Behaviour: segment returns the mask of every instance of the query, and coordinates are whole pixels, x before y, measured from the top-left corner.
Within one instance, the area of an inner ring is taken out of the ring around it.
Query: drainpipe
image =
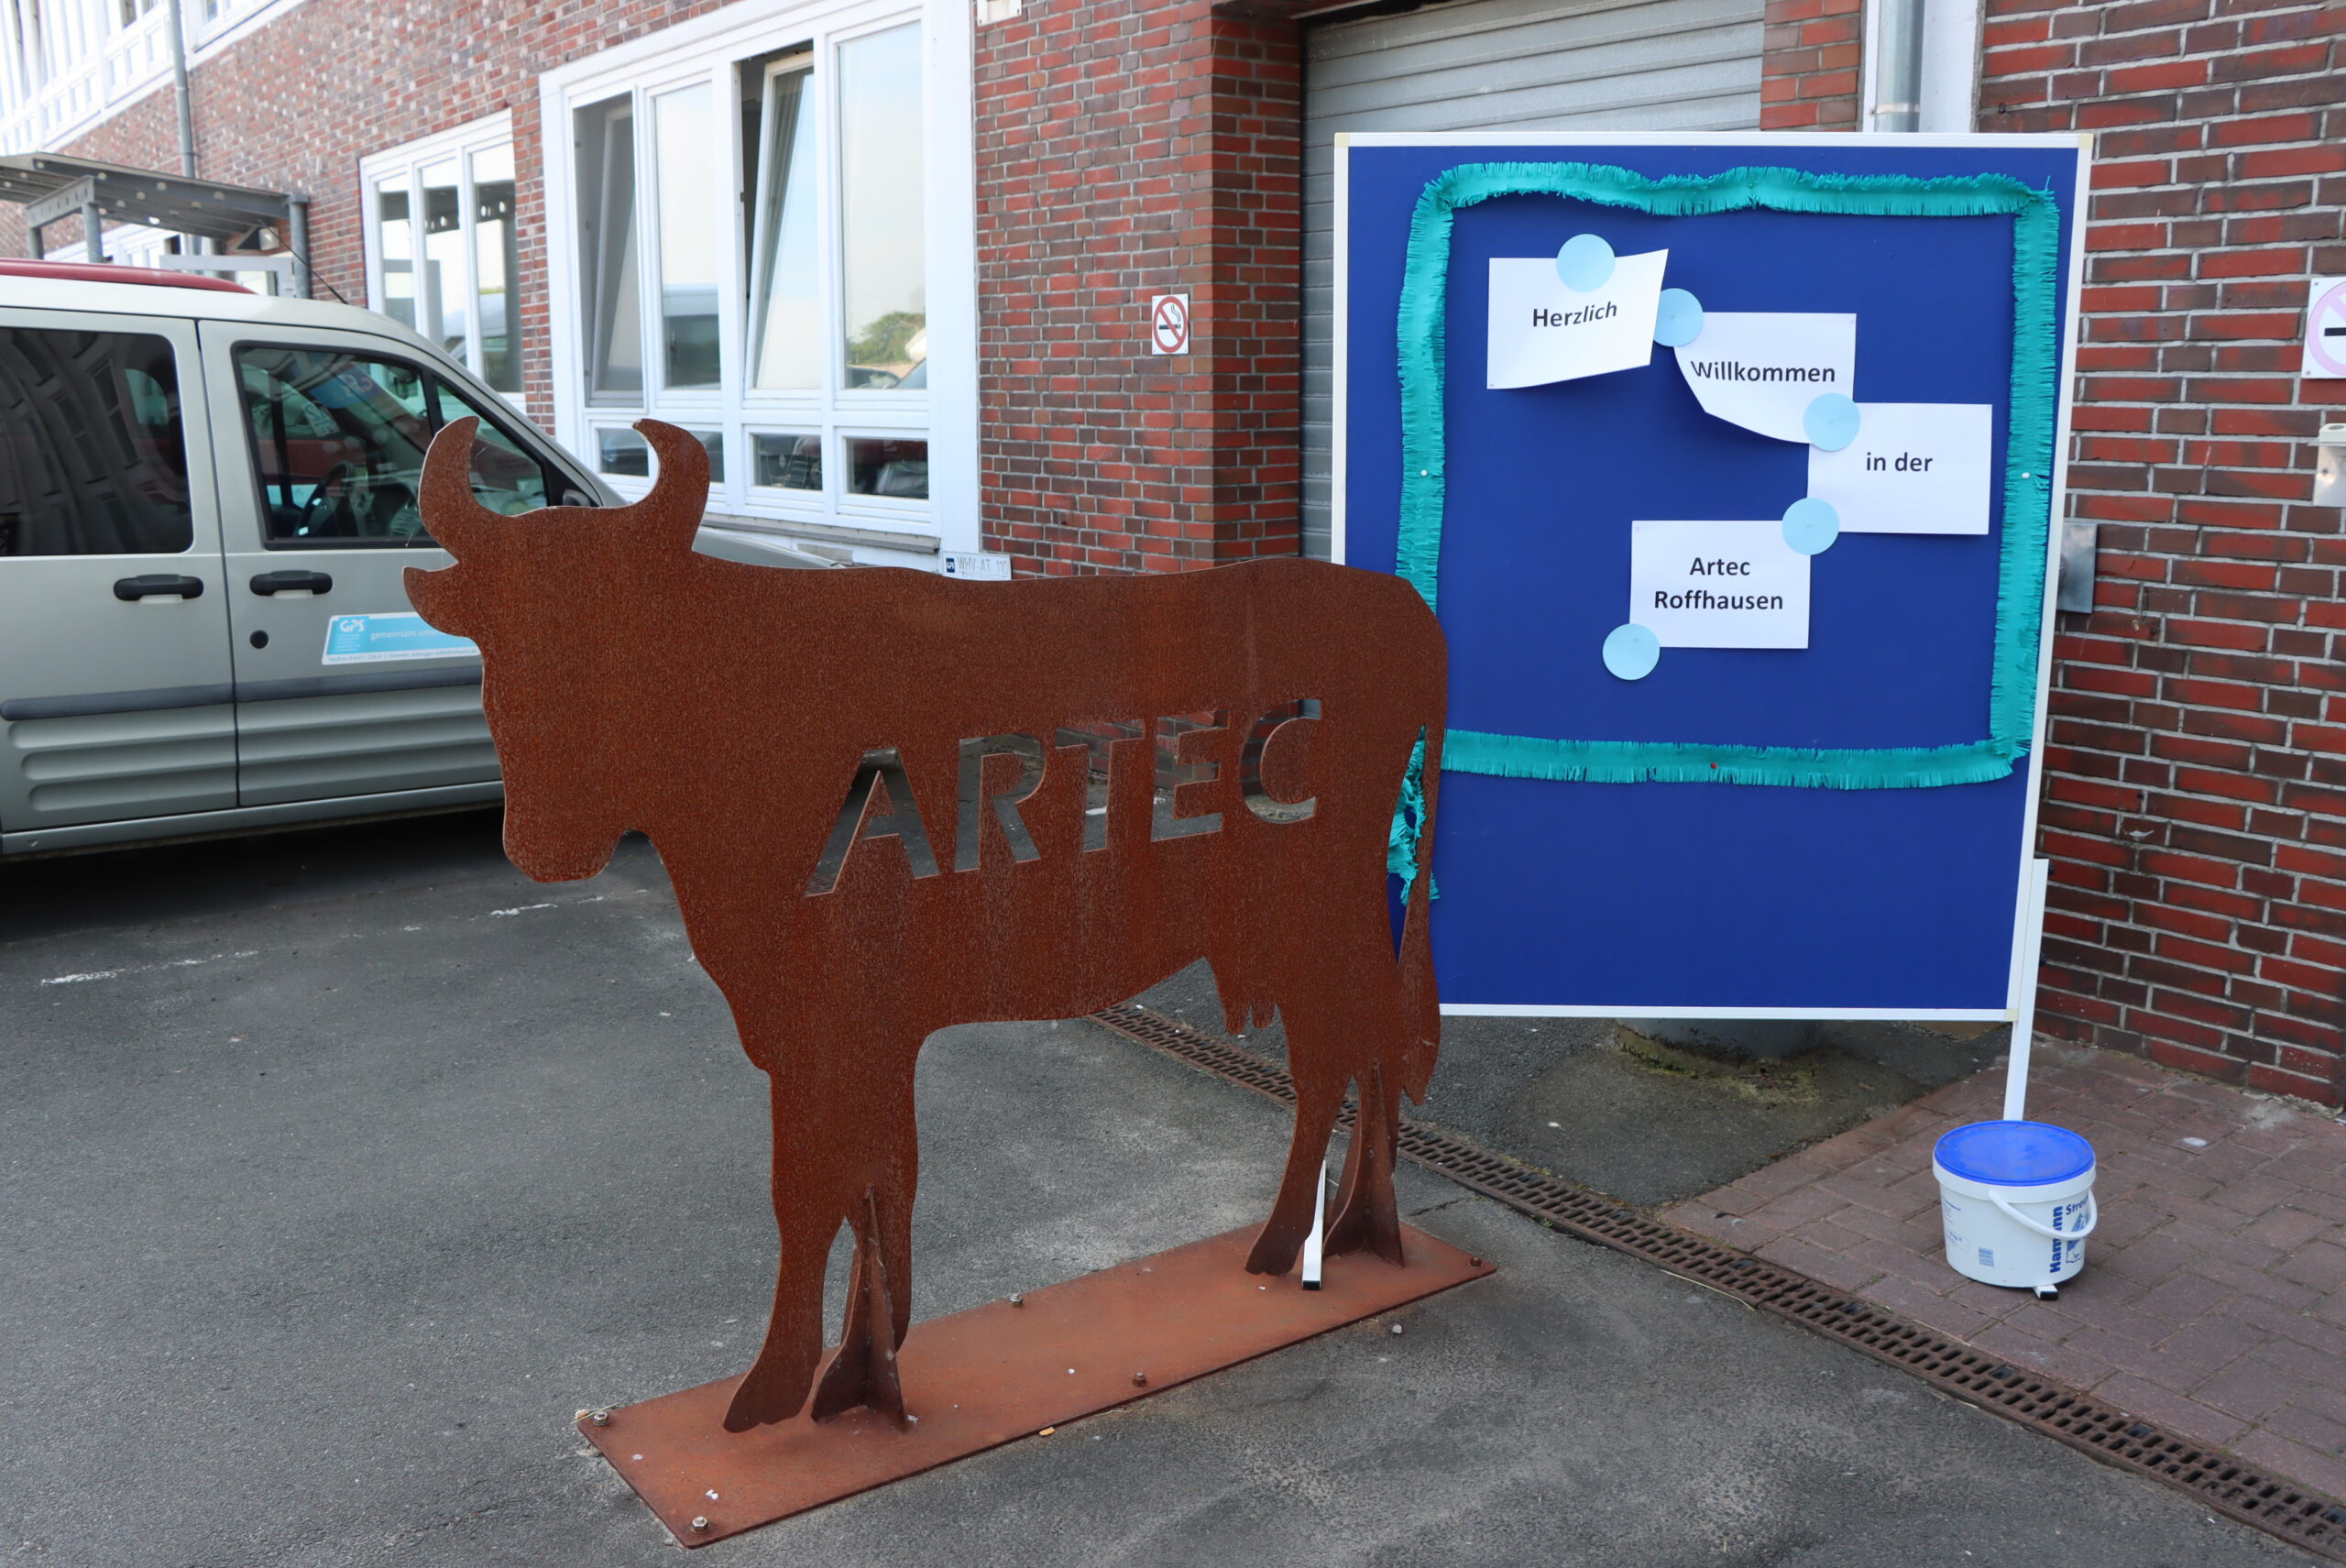
[[[181,175],[192,178],[198,171],[193,133],[192,104],[182,14],[182,0],[169,0],[167,26],[170,45]]]
[[[177,136],[181,176],[192,179],[197,173],[197,159],[193,131],[192,98],[187,62],[182,0],[167,0],[168,11],[165,27],[168,36],[171,65]],[[192,242],[195,255],[210,254],[214,243],[206,237],[193,236]]]
[[[1874,0],[1877,9],[1874,35],[1875,61],[1872,74],[1874,99],[1869,116],[1870,128],[1880,131],[1911,132],[1920,129],[1924,0]]]
[[[101,213],[97,203],[93,199],[83,203],[82,211],[85,239],[85,261],[103,262],[107,259],[103,250]]]
[[[310,258],[310,201],[309,197],[288,195],[289,241],[294,265],[291,281],[296,296],[306,299],[313,297]]]

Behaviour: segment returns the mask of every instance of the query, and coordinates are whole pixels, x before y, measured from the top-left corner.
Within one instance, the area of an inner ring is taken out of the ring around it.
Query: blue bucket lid
[[[1954,1176],[1992,1185],[2037,1186],[2069,1180],[2092,1169],[2096,1159],[2090,1144],[2078,1134],[2055,1125],[2026,1121],[1993,1121],[1963,1125],[1946,1134],[1934,1148],[1936,1163]]]

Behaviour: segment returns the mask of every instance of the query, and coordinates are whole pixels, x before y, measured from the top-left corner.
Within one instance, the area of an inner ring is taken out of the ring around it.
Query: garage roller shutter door
[[[1305,112],[1304,551],[1321,557],[1329,553],[1333,137],[1339,131],[1593,129],[1650,131],[1742,130],[1759,126],[1762,0],[1453,0],[1409,13],[1321,25],[1308,35]]]

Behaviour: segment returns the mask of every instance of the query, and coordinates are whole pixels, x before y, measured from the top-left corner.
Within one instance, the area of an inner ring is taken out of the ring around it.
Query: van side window
[[[487,415],[444,383],[438,385],[440,424],[469,416],[479,416],[472,461],[473,489],[478,501],[489,510],[510,516],[548,506],[559,482]]]
[[[244,345],[236,353],[261,499],[265,541],[278,547],[431,545],[418,508],[423,456],[432,438],[446,421],[477,411],[425,369],[401,362],[323,348]],[[474,452],[474,490],[485,507],[503,514],[546,506],[550,476],[518,443],[485,415]]]
[[[183,553],[193,542],[186,454],[174,357],[168,339],[144,334],[0,327],[0,555],[150,554]]]
[[[417,500],[423,454],[434,427],[426,411],[428,389],[422,371],[331,350],[247,345],[236,350],[237,367],[262,499],[265,539],[270,543],[332,544],[426,544]]]

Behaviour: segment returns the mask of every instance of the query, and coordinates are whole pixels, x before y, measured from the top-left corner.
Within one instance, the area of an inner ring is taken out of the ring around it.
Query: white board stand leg
[[[2049,861],[2040,858],[2029,861],[2029,891],[2022,911],[2023,921],[2002,1114],[2004,1120],[2024,1120],[2026,1096],[2048,883]]]

